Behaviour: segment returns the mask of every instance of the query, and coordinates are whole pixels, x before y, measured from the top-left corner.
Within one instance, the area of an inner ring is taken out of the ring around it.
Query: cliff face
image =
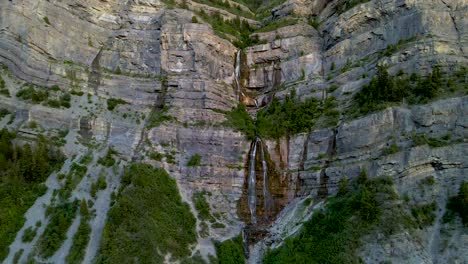
[[[278,246],[285,237],[296,232],[295,223],[301,223],[311,215],[299,214],[295,205],[304,197],[325,197],[336,193],[338,180],[343,177],[355,178],[365,168],[370,178],[385,175],[394,178],[398,194],[410,193],[412,202],[437,201],[437,223],[413,236],[402,233],[385,242],[369,238],[360,254],[365,262],[374,263],[381,261],[434,263],[467,260],[468,237],[459,228],[443,232],[439,221],[444,213],[447,198],[456,194],[460,182],[467,179],[466,143],[468,122],[466,70],[462,92],[447,93],[429,103],[409,106],[405,103],[356,118],[347,117],[344,113],[350,109],[354,96],[374,75],[379,64],[386,64],[391,75],[401,72],[427,75],[433,66],[440,66],[450,74],[468,65],[468,4],[462,0],[372,0],[346,9],[346,1],[290,0],[272,8],[270,16],[261,21],[241,17],[254,27],[289,19],[297,20],[289,25],[259,30],[251,35],[264,44],[248,45],[240,55],[240,75],[235,74],[237,48],[228,40],[235,37],[229,34],[224,38],[201,18],[200,9],[209,15],[220,13],[224,18],[236,18],[235,14],[217,7],[190,1],[179,2],[183,8],[171,8],[172,4],[153,0],[131,1],[13,1],[0,2],[0,63],[7,66],[0,71],[11,96],[0,95],[0,107],[16,114],[11,123],[4,117],[0,125],[28,135],[42,133],[52,137],[62,130],[69,130],[62,148],[70,163],[77,154],[79,158],[92,151],[96,157],[104,156],[109,146],[119,153],[120,165],[106,171],[110,185],[95,198],[96,218],[93,223],[85,261],[91,261],[96,253],[110,201],[111,193],[118,190],[122,168],[130,161],[140,161],[165,168],[176,180],[182,197],[196,213],[192,195],[206,190],[210,209],[224,227],[208,226],[208,232],[200,236],[196,248],[204,257],[216,254],[211,239],[225,240],[239,234],[250,217],[247,194],[251,143],[243,134],[224,125],[226,113],[236,106],[240,97],[254,116],[258,107],[267,106],[275,96],[282,100],[294,90],[300,100],[336,98],[340,114],[336,123],[330,125],[320,118],[310,132],[292,135],[276,140],[263,140],[272,182],[269,187],[275,201],[274,214],[258,207],[259,218],[268,215],[263,224],[269,234],[258,235],[269,245]],[[20,98],[16,93],[31,85],[38,92],[58,84],[59,90],[50,91],[49,98],[57,98],[72,93],[69,108],[52,108],[48,103],[38,104]],[[26,217],[28,223],[39,214],[46,222],[41,203],[49,204],[52,190],[58,186],[52,174],[44,201],[37,202]],[[90,168],[89,175],[73,193],[76,198],[89,198],[90,185],[103,172]],[[26,249],[20,260],[25,261],[33,246],[20,241],[24,226],[11,246],[6,262],[11,262],[18,248]],[[439,139],[450,133],[443,147],[413,144],[415,134]],[[418,186],[420,180],[433,175],[436,185],[422,192]],[[252,252],[250,262],[258,261],[266,244],[261,241]],[[261,195],[261,159],[257,157],[258,201],[266,198]],[[65,245],[51,260],[59,262],[68,250]],[[189,166],[189,160],[196,154],[202,156],[198,166]],[[231,2],[245,13],[253,14],[246,6]],[[395,145],[398,150],[391,153],[385,150]],[[197,230],[201,233],[202,225],[199,216]],[[395,251],[390,248],[399,243],[404,243]]]

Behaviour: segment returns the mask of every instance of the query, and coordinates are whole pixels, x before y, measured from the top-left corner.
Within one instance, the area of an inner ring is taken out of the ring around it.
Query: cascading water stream
[[[264,150],[263,143],[260,139],[261,152],[262,168],[263,184],[263,186],[262,191],[263,189],[264,206],[265,214],[268,218],[270,207],[270,194],[268,190],[268,181],[267,183],[268,177],[268,168],[267,163],[265,159],[265,155]]]
[[[238,102],[239,100],[240,102],[240,97],[241,95],[244,96],[244,94],[241,88],[240,82],[241,66],[241,51],[240,48],[237,52],[236,56],[235,73],[235,78],[237,89]]]
[[[248,193],[248,200],[249,208],[251,215],[251,222],[252,224],[256,224],[256,202],[257,204],[256,197],[256,172],[255,170],[256,160],[257,144],[259,140],[260,139],[256,138],[252,145],[250,155],[249,173],[248,190],[247,195]]]

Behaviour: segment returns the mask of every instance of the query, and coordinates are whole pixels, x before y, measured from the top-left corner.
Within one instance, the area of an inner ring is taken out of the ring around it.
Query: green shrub
[[[44,15],[43,20],[46,24],[50,25],[50,22],[47,16],[45,16]]]
[[[100,190],[105,190],[107,188],[107,184],[106,179],[104,176],[102,176],[98,178],[97,183],[97,188]]]
[[[30,226],[26,229],[25,229],[22,237],[22,241],[25,242],[31,242],[34,238],[36,235],[36,229]]]
[[[54,108],[60,108],[61,104],[58,100],[49,99],[47,102],[47,105]]]
[[[318,29],[320,25],[320,24],[315,17],[313,18],[311,18],[308,20],[309,24],[310,25],[316,29]]]
[[[73,221],[76,215],[76,211],[78,203],[77,201],[71,203],[69,202],[62,203],[54,207],[48,208],[46,212],[46,216],[49,217],[49,221],[43,233],[39,239],[36,246],[36,250],[39,255],[46,258],[51,257],[60,247],[66,238],[66,233]]]
[[[189,246],[196,242],[196,220],[192,214],[188,205],[182,202],[176,183],[163,169],[155,169],[148,165],[142,164],[133,164],[126,169],[122,181],[122,186],[114,205],[109,211],[108,220],[104,229],[100,248],[97,257],[97,263],[129,263],[133,262],[144,263],[163,263],[165,254],[171,253],[173,259],[178,259],[190,256]]]
[[[5,82],[2,77],[1,75],[0,78],[0,89],[5,89],[6,87]]]
[[[222,223],[216,222],[212,224],[212,228],[216,228],[218,229],[225,228],[225,225]]]
[[[241,264],[245,263],[245,260],[243,250],[243,244],[241,235],[239,235],[232,239],[221,242],[215,243],[216,250],[218,258],[218,264]]]
[[[237,39],[233,41],[234,45],[239,48],[244,48],[253,45],[259,41],[258,37],[256,38],[251,38],[250,36],[253,31],[248,22],[238,17],[232,20],[226,19],[218,12],[209,15],[203,10],[196,13],[200,17],[206,22],[210,24],[217,35],[222,38],[230,40],[232,39],[228,35],[234,36]]]
[[[417,223],[421,229],[434,223],[436,216],[434,211],[436,210],[437,206],[436,202],[431,202],[433,203],[422,205],[418,205],[413,207],[411,211],[411,212]]]
[[[198,23],[198,20],[196,16],[192,16],[192,23]]]
[[[337,195],[340,196],[346,195],[349,191],[349,189],[347,177],[342,177],[339,182],[338,185],[338,190]]]
[[[151,128],[156,127],[167,121],[170,121],[174,119],[172,116],[168,115],[167,114],[168,108],[164,107],[163,109],[153,111],[150,116],[148,122],[148,127]]]
[[[113,166],[115,163],[115,159],[113,158],[113,154],[114,155],[120,154],[116,151],[111,147],[110,146],[105,156],[98,159],[98,164],[100,164],[104,166],[109,167]]]
[[[108,98],[110,99],[107,99],[107,108],[109,111],[113,111],[119,104],[129,104],[125,100],[112,98]]]
[[[86,252],[86,248],[88,243],[91,231],[91,227],[89,223],[89,213],[86,201],[82,200],[80,206],[80,212],[82,216],[80,222],[77,232],[73,235],[73,242],[69,252],[66,258],[66,263],[73,264],[82,263]]]
[[[211,215],[209,203],[207,201],[205,196],[206,192],[195,192],[193,196],[193,201],[195,208],[196,209],[198,213],[198,217],[203,221],[207,220],[208,221],[213,221],[215,220],[213,216]]]
[[[400,102],[405,98],[407,98],[409,103],[427,103],[430,99],[435,98],[444,86],[444,80],[442,77],[442,73],[438,67],[434,67],[431,74],[423,78],[421,78],[415,74],[408,78],[402,75],[394,77],[388,74],[386,67],[382,66],[378,66],[376,78],[375,76],[368,85],[364,85],[361,90],[354,95],[355,105],[354,109],[360,114],[365,114],[385,108],[387,103],[393,103]]]
[[[81,96],[85,93],[82,91],[80,91],[72,90],[70,93],[73,95],[77,96]]]
[[[468,226],[468,182],[461,182],[459,190],[458,195],[450,198],[447,207],[451,212],[456,213],[460,216],[465,226]]]
[[[247,138],[251,140],[255,138],[256,134],[255,130],[256,130],[253,119],[251,118],[246,109],[245,105],[240,104],[235,108],[226,114],[226,119],[227,119],[224,123],[226,126],[234,128],[244,133],[247,137]]]
[[[58,85],[54,85],[50,87],[50,90],[57,92],[60,91],[60,87]]]
[[[149,155],[150,158],[157,161],[162,161],[162,159],[164,156],[164,155],[158,152],[151,152]]]
[[[199,166],[201,165],[201,161],[202,157],[200,154],[196,153],[197,154],[192,155],[187,163],[187,166],[192,167]]]
[[[6,110],[8,109],[0,108],[0,119],[4,118],[6,115],[10,114],[10,111]]]
[[[18,250],[15,254],[13,259],[13,263],[15,264],[19,263],[19,261],[24,251],[24,249],[22,249]]]
[[[383,150],[382,155],[388,155],[396,153],[400,151],[400,147],[399,147],[395,144],[393,144]]]

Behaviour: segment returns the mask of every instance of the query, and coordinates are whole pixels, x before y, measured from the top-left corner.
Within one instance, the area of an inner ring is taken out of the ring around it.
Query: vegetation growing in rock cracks
[[[267,264],[274,263],[358,263],[363,262],[355,251],[362,245],[361,238],[366,235],[374,233],[382,234],[387,237],[404,229],[418,227],[414,219],[408,214],[409,208],[403,205],[394,190],[391,178],[385,177],[379,177],[372,179],[368,179],[364,171],[350,186],[342,180],[340,184],[340,191],[338,195],[327,199],[326,207],[315,212],[310,220],[305,223],[300,233],[294,237],[287,238],[279,248],[268,251],[263,262]]]
[[[0,261],[8,254],[8,246],[14,239],[17,232],[22,226],[25,220],[24,215],[26,211],[34,202],[38,197],[45,193],[46,188],[42,183],[53,170],[59,168],[63,161],[62,155],[46,142],[45,138],[40,138],[33,145],[27,144],[23,145],[15,144],[16,134],[4,129],[0,131],[0,239]]]
[[[276,98],[266,107],[260,110],[257,114],[257,119],[255,123],[246,110],[245,106],[241,104],[226,114],[227,121],[223,124],[233,128],[244,133],[248,139],[254,139],[257,135],[263,138],[277,139],[287,135],[291,135],[308,131],[316,125],[318,118],[323,117],[322,126],[334,126],[338,120],[339,112],[333,109],[337,106],[334,97],[330,97],[323,101],[320,101],[313,98],[309,98],[302,102],[297,98],[294,91],[294,89],[290,96],[286,96],[284,100],[281,101]]]
[[[195,219],[186,203],[182,202],[175,180],[170,177],[162,168],[153,168],[149,165],[143,164],[132,164],[126,170],[122,179],[122,186],[114,204],[108,215],[108,221],[104,229],[100,248],[97,258],[97,263],[163,263],[165,254],[170,253],[173,259],[182,259],[190,256],[189,246],[196,241]]]
[[[197,154],[192,155],[187,163],[187,166],[192,167],[199,166],[201,165],[201,161],[202,157],[200,154],[196,153]]]
[[[462,182],[459,188],[458,195],[454,196],[450,198],[447,204],[447,208],[448,210],[446,214],[443,218],[444,222],[448,222],[452,219],[453,219],[455,215],[457,215],[461,218],[464,225],[468,227],[468,182]]]
[[[399,103],[406,99],[408,103],[413,104],[426,103],[430,100],[441,96],[448,93],[460,92],[464,94],[468,93],[468,86],[465,79],[466,69],[465,67],[455,71],[454,74],[443,73],[438,67],[434,67],[431,73],[424,77],[414,74],[407,76],[402,72],[396,76],[390,76],[385,66],[378,66],[376,75],[369,84],[364,86],[354,97],[354,105],[350,111],[350,116],[355,117],[386,108],[390,103]]]
[[[129,103],[124,100],[119,98],[118,99],[114,98],[111,98],[107,99],[107,108],[109,111],[113,111],[119,104],[127,104]]]

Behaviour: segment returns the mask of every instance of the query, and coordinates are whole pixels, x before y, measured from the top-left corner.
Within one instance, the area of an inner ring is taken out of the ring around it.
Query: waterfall
[[[261,149],[260,147],[261,153],[262,167],[263,175],[262,173],[263,179],[263,190],[264,206],[265,214],[268,218],[270,206],[270,194],[268,190],[268,181],[267,183],[268,175],[268,168],[266,160],[264,150],[263,143],[260,139],[260,143]]]
[[[242,91],[240,82],[241,68],[241,51],[240,48],[237,52],[236,56],[235,73],[235,78],[237,89],[238,102],[239,100],[240,102],[240,97],[241,95],[244,96],[244,94]]]
[[[255,172],[256,158],[257,144],[259,140],[260,139],[256,138],[252,145],[250,155],[249,173],[248,190],[248,200],[249,208],[251,215],[251,220],[252,224],[256,224],[256,170]]]

